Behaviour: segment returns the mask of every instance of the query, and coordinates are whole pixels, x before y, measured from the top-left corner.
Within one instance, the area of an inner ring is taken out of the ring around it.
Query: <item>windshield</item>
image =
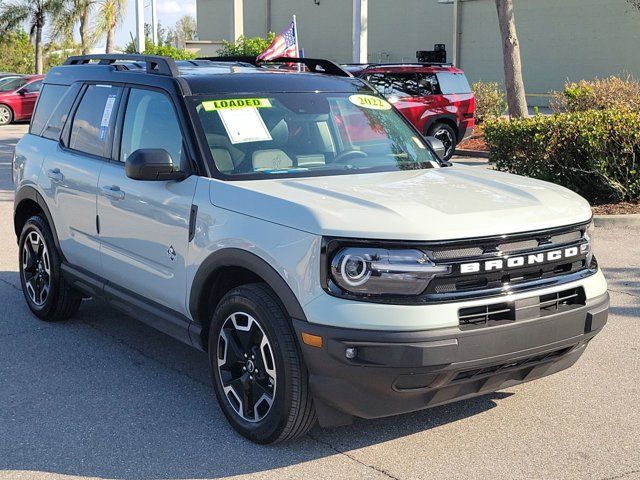
[[[17,89],[25,85],[28,80],[23,78],[14,78],[9,81],[0,84],[0,91],[5,92],[12,91]]]
[[[391,106],[388,102],[380,97],[367,94],[339,93],[269,93],[265,94],[198,97],[194,99],[197,115],[203,128],[215,165],[220,172],[238,179],[272,178],[278,176],[307,176],[423,169],[437,166],[438,162],[425,142]]]

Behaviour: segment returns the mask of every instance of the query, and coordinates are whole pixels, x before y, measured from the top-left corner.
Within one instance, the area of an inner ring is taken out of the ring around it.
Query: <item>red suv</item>
[[[30,75],[17,78],[0,85],[0,125],[5,125],[15,121],[23,120],[27,121],[30,120],[41,88],[43,75]]]
[[[450,159],[458,143],[471,135],[474,127],[475,99],[465,75],[463,71],[449,65],[416,63],[418,64],[393,64],[349,65],[345,66],[352,74],[366,80],[383,95],[416,127],[425,135],[435,137],[442,141],[446,148],[445,160]]]

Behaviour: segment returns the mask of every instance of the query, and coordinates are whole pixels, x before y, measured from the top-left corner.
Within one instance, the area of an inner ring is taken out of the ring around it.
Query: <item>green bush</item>
[[[485,82],[479,81],[472,84],[472,89],[475,96],[475,120],[477,124],[481,124],[491,118],[499,117],[504,114],[507,107],[505,99],[505,94],[500,88],[498,83],[492,82]]]
[[[260,37],[252,37],[248,38],[243,36],[239,37],[236,42],[231,42],[224,40],[221,48],[216,52],[221,56],[247,56],[256,57],[266,50],[272,42],[275,37],[275,33],[269,32],[266,38]]]
[[[566,82],[564,92],[553,92],[550,107],[557,112],[577,112],[589,110],[622,109],[629,109],[640,113],[640,83],[634,77],[630,76],[623,78],[612,76],[604,79],[582,80],[578,82]]]
[[[23,74],[32,74],[35,70],[35,50],[31,42],[27,33],[23,31],[8,32],[3,32],[0,36],[0,71],[20,73]]]
[[[522,119],[503,119],[488,121],[485,126],[485,139],[490,152],[490,159],[496,163],[497,169],[553,182],[564,186],[582,195],[591,202],[631,200],[640,201],[640,113],[616,110],[590,111],[549,116],[538,116]]]
[[[183,49],[179,49],[170,45],[154,45],[148,38],[145,43],[145,54],[152,55],[166,56],[178,60],[187,60],[194,59],[198,56],[193,53]],[[130,42],[125,49],[125,53],[136,53],[136,48],[133,42]]]

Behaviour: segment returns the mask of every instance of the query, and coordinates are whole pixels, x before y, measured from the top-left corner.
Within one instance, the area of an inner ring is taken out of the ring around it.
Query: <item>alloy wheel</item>
[[[439,140],[444,144],[445,148],[445,159],[450,155],[451,151],[454,147],[454,140],[449,130],[442,128],[436,131],[433,136]]]
[[[11,113],[6,106],[1,106],[0,109],[0,125],[4,125],[9,123],[11,118]]]
[[[39,307],[43,306],[48,298],[51,286],[51,270],[49,254],[47,247],[43,240],[42,236],[36,231],[32,231],[27,236],[24,242],[22,253],[22,272],[27,293],[33,304]]]
[[[270,342],[264,330],[257,320],[249,314],[241,312],[237,312],[228,316],[218,334],[217,349],[217,361],[218,373],[224,394],[228,402],[237,415],[246,421],[254,423],[263,420],[271,409],[275,396],[277,380],[275,360]]]

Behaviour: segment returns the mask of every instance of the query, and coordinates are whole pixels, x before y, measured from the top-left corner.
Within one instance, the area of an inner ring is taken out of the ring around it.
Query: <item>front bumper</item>
[[[320,423],[326,426],[347,423],[352,417],[375,418],[414,411],[491,392],[558,372],[573,365],[584,351],[587,344],[604,326],[608,318],[609,294],[605,294],[586,301],[584,306],[536,319],[516,321],[508,324],[469,330],[452,327],[425,331],[399,332],[345,329],[294,320],[294,327],[298,336],[308,370],[310,387],[315,399]],[[302,332],[323,337],[322,348],[308,346],[302,342]],[[346,359],[346,348],[355,348],[357,353],[354,359]]]

